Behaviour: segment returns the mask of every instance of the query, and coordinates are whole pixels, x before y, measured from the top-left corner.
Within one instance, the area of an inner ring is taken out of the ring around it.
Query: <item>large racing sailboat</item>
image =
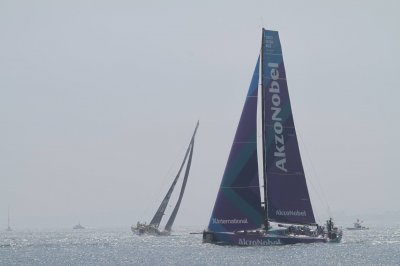
[[[321,226],[316,223],[308,191],[296,134],[288,91],[281,47],[278,32],[263,29],[261,51],[257,61],[230,153],[211,216],[208,227],[203,233],[203,242],[210,243],[248,246],[249,245],[278,245],[289,244],[340,241],[342,235],[341,230],[335,227],[331,218],[327,222],[326,226]],[[262,166],[262,181],[259,180],[259,164],[257,148],[257,106],[260,82],[261,105],[262,155],[260,159]]]
[[[149,224],[137,222],[136,227],[132,225],[131,230],[135,233],[140,235],[144,234],[159,235],[169,235],[178,212],[183,196],[186,186],[188,178],[192,160],[194,145],[195,136],[200,122],[197,122],[195,129],[188,147],[185,154],[184,159],[180,167],[178,172],[161,203],[155,214]],[[172,212],[164,228],[164,230],[160,230],[159,227],[162,219],[164,215],[169,201],[171,197],[175,187],[176,183],[177,183],[183,168],[186,162],[187,161],[186,168],[184,178],[182,182],[182,185],[178,199]]]

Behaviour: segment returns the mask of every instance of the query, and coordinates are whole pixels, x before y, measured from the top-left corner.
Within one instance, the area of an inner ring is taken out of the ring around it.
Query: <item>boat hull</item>
[[[266,233],[255,233],[239,234],[232,232],[217,232],[203,231],[203,243],[210,243],[222,245],[252,246],[263,246],[286,245],[298,244],[303,243],[303,244],[318,243],[324,243],[328,242],[328,238],[320,236],[316,237],[309,236],[289,235],[274,235]]]
[[[162,231],[161,231],[157,228],[155,228],[151,226],[142,226],[136,227],[132,226],[131,229],[131,230],[134,234],[141,235],[147,235],[162,236],[166,236],[170,235],[171,232],[166,230]]]

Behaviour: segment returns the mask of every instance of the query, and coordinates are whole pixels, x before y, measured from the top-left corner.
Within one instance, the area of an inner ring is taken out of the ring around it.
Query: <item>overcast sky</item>
[[[0,0],[0,228],[7,225],[7,206],[11,207],[12,223],[15,228],[71,227],[79,221],[89,227],[129,226],[139,220],[149,221],[175,175],[198,118],[200,123],[195,145],[192,167],[185,195],[176,221],[178,225],[207,226],[224,169],[260,47],[262,27],[279,31],[281,39],[294,118],[313,206],[320,220],[327,218],[327,202],[333,215],[339,217],[400,212],[399,140],[400,58],[400,1],[389,1],[242,1],[38,1]]]

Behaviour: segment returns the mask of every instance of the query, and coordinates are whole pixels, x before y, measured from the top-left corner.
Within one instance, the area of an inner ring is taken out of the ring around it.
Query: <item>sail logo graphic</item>
[[[243,219],[222,219],[212,218],[212,223],[215,224],[247,224],[248,222],[247,218]]]
[[[273,36],[271,36],[265,35],[264,42],[265,47],[271,49],[273,48],[274,40],[273,41]]]
[[[280,86],[278,82],[279,76],[279,72],[278,67],[280,66],[276,63],[268,63],[268,67],[271,67],[270,76],[272,80],[269,90],[272,96],[271,97],[272,104],[271,106],[273,126],[274,131],[275,135],[275,149],[274,156],[276,160],[275,164],[277,168],[281,169],[282,171],[287,172],[286,166],[286,161],[285,144],[284,140],[283,131],[282,118],[279,116],[281,111]]]
[[[263,246],[276,245],[280,245],[282,244],[280,240],[280,239],[273,240],[269,239],[262,240],[262,239],[253,240],[249,240],[244,238],[239,238],[238,244],[240,245],[253,246]]]
[[[295,210],[297,211],[289,210],[281,211],[283,210],[277,210],[276,213],[277,216],[301,216],[306,217],[307,215],[305,210],[303,211]]]

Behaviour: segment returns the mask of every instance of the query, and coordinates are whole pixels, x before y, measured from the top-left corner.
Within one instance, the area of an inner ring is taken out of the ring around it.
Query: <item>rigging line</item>
[[[325,195],[326,195],[322,186],[319,181],[318,176],[319,176],[313,163],[311,159],[311,157],[300,133],[299,128],[297,128],[298,136],[303,146],[306,153],[307,158],[310,163],[311,168],[315,177],[314,180],[318,181],[317,182],[318,189],[314,186],[313,182],[310,182],[312,186],[320,200],[322,200],[323,203],[327,209],[327,211],[330,218],[332,216],[328,202],[324,196]],[[318,191],[319,188],[323,194],[322,193],[322,197]]]

